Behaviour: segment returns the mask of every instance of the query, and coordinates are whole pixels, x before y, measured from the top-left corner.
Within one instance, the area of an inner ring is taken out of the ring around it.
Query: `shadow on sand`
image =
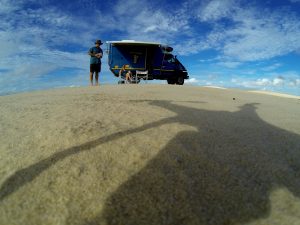
[[[146,224],[150,225],[169,224],[175,225],[192,224],[213,224],[217,225],[234,224],[239,224],[268,216],[270,212],[270,202],[269,198],[271,191],[277,188],[285,187],[296,196],[300,198],[300,137],[296,135],[269,124],[260,119],[255,110],[255,104],[248,104],[241,107],[238,112],[212,111],[200,110],[177,105],[164,101],[150,101],[151,104],[165,108],[177,113],[176,122],[197,127],[197,132],[188,131],[178,133],[176,137],[170,141],[166,147],[140,171],[119,187],[107,201],[103,213],[87,224],[98,224],[104,218],[108,224]]]
[[[175,122],[195,127],[199,131],[186,131],[178,133],[144,168],[119,187],[107,200],[102,214],[83,224],[100,224],[104,217],[107,224],[156,224],[181,224],[212,224],[221,225],[247,222],[268,216],[270,209],[269,195],[271,191],[279,187],[285,187],[296,196],[300,198],[300,136],[266,123],[256,114],[256,104],[249,104],[242,106],[238,112],[214,111],[202,110],[174,104],[168,101],[148,101],[149,104],[167,109],[177,114],[175,117],[165,119],[130,130],[113,134],[78,146],[63,150],[37,163],[18,171],[3,183],[0,190],[0,200],[4,199],[35,178],[46,169],[69,156],[80,152],[89,150],[106,142],[115,140],[129,134],[139,133],[144,130]]]

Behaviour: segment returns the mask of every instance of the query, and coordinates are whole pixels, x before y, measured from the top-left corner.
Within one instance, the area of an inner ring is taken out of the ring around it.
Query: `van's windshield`
[[[173,55],[171,54],[165,54],[164,60],[169,62],[170,63],[175,63],[175,59]]]

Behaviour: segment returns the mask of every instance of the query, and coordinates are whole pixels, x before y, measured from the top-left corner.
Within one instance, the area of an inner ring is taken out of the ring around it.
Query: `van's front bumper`
[[[186,71],[182,71],[182,76],[183,74],[184,79],[189,79],[188,72]]]

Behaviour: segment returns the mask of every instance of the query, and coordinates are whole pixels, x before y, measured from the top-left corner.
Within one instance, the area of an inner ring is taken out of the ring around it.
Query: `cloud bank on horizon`
[[[188,69],[191,79],[186,83],[198,85],[207,85],[277,91],[292,94],[300,95],[300,0],[284,0],[280,1],[272,0],[264,2],[259,1],[231,0],[198,0],[178,1],[156,0],[149,2],[144,0],[112,1],[82,0],[74,2],[65,0],[60,1],[54,0],[0,0],[0,47],[0,94],[38,89],[75,85],[79,86],[88,84],[88,69],[89,59],[87,51],[99,37],[102,41],[128,39],[160,42],[168,44],[174,47],[174,52]],[[103,69],[100,79],[103,83],[116,83],[115,79],[108,69],[106,56],[103,61]]]

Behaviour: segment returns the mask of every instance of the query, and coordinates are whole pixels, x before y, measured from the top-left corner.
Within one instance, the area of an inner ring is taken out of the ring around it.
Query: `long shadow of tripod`
[[[166,118],[168,119],[163,119],[153,123],[147,124],[143,126],[136,128],[131,129],[124,131],[117,132],[107,136],[101,137],[95,140],[85,143],[81,145],[75,146],[62,150],[61,150],[47,158],[38,162],[27,167],[17,171],[6,180],[2,185],[0,191],[0,202],[23,186],[29,183],[50,167],[55,165],[58,162],[72,155],[82,152],[91,150],[96,147],[102,144],[119,139],[125,136],[132,134],[138,133],[142,131],[168,123],[174,122],[174,118]]]

